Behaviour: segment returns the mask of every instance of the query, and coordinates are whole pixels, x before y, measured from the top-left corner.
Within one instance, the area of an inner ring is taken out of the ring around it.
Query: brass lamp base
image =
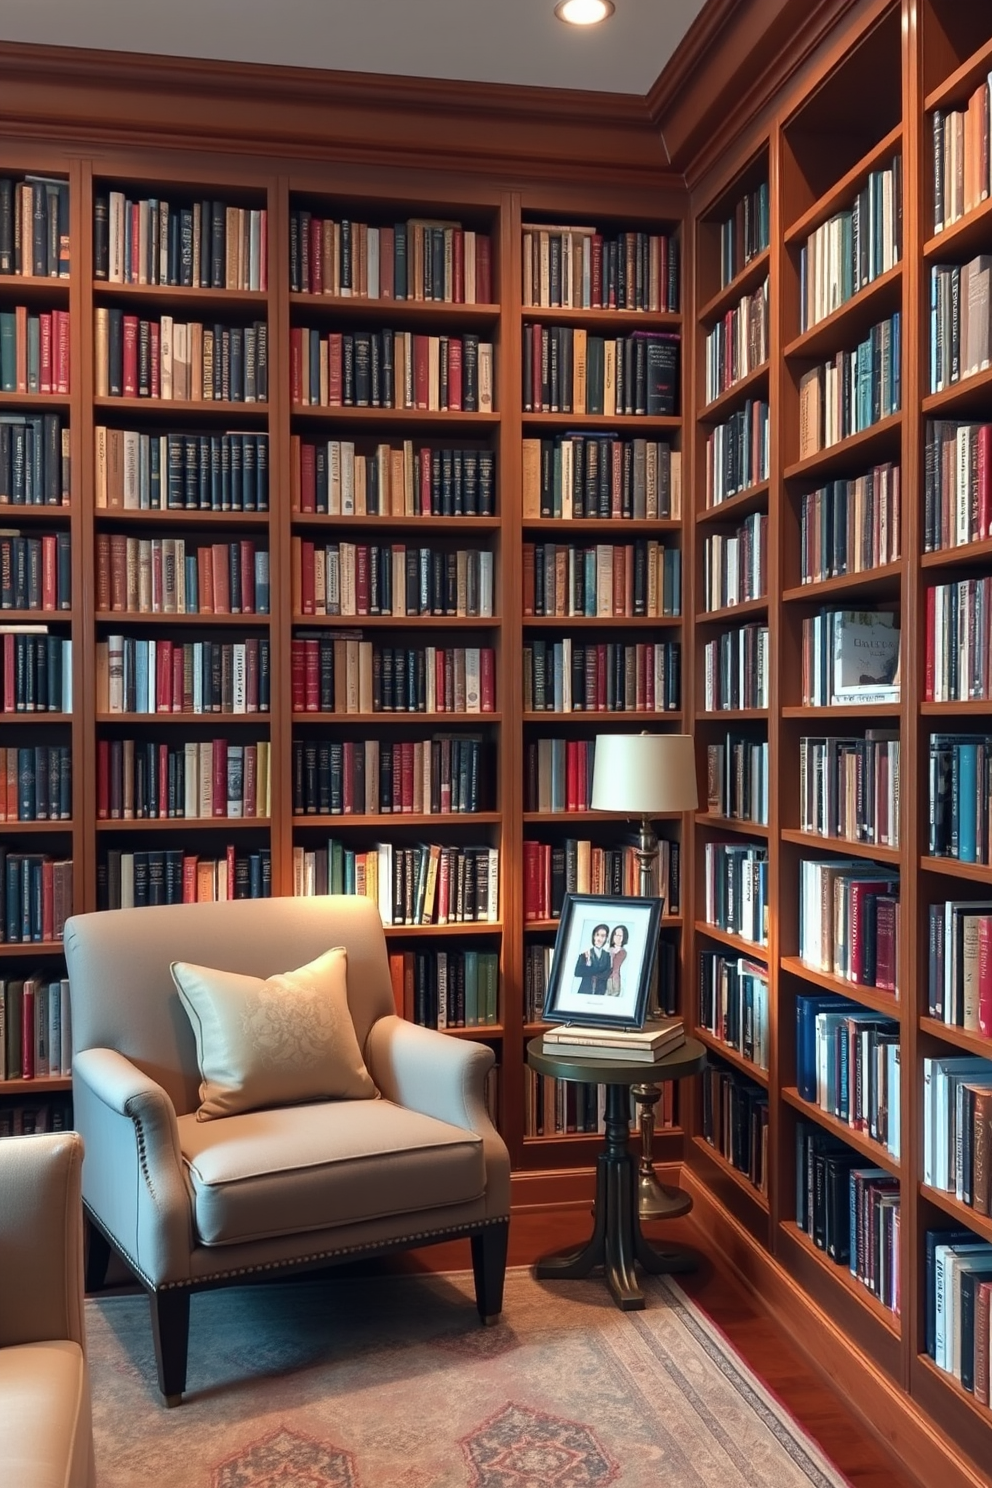
[[[634,1085],[631,1089],[632,1096],[639,1109],[639,1127],[641,1138],[641,1152],[637,1176],[638,1210],[641,1219],[673,1219],[689,1212],[693,1206],[691,1196],[680,1189],[661,1183],[654,1172],[653,1158],[654,1108],[662,1095],[658,1086]]]

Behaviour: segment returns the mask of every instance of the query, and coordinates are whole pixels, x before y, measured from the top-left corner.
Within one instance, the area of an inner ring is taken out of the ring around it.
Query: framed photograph
[[[544,1021],[594,1027],[605,1025],[641,1029],[644,1024],[657,951],[664,899],[565,894],[543,1011]]]

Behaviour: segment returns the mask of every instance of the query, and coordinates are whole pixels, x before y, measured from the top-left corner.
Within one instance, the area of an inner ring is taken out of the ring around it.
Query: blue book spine
[[[955,749],[957,786],[954,808],[954,829],[956,833],[958,846],[958,860],[972,864],[977,861],[977,810],[978,798],[977,765],[978,746],[974,743],[961,743]]]

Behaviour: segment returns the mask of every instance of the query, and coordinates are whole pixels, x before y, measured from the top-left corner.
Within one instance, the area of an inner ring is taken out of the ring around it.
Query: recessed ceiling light
[[[555,6],[555,14],[557,18],[567,23],[578,26],[591,26],[606,20],[615,12],[615,5],[612,0],[560,0]]]

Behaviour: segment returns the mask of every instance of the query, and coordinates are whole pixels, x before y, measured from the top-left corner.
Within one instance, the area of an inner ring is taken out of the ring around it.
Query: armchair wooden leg
[[[105,1283],[111,1252],[111,1245],[102,1232],[87,1215],[85,1225],[85,1250],[84,1283],[86,1292],[90,1293],[99,1291]]]
[[[489,1325],[497,1322],[502,1309],[508,1242],[509,1220],[496,1224],[488,1225],[479,1233],[471,1236],[471,1245],[477,1308],[484,1324]]]
[[[182,1287],[150,1293],[151,1319],[160,1393],[169,1407],[179,1405],[186,1386],[190,1301],[190,1292]]]

